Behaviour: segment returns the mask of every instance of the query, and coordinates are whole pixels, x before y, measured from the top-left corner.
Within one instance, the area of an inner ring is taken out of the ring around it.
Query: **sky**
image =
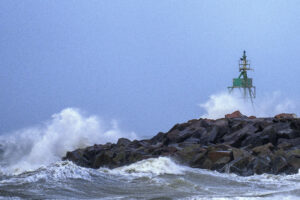
[[[298,103],[300,99],[300,55],[300,1],[296,0],[225,0],[149,0],[145,1],[139,0],[53,0],[49,1],[39,0],[0,0],[0,134],[41,123],[67,107],[80,109],[85,113],[99,116],[103,120],[116,120],[121,128],[142,135],[153,135],[160,131],[168,131],[174,124],[201,117],[205,111],[198,105],[206,102],[210,95],[226,90],[231,84],[233,78],[238,76],[238,61],[244,49],[255,71],[248,74],[254,79],[258,97],[280,91],[283,98],[287,97]],[[298,107],[294,113],[300,113]]]

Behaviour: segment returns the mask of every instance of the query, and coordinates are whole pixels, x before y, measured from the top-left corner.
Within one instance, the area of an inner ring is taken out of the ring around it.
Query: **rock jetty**
[[[105,144],[96,144],[92,146],[67,153],[63,160],[69,160],[83,167],[96,168],[103,167],[114,168],[130,164],[144,159],[162,156],[168,156],[180,163],[195,168],[207,169],[227,173],[234,173],[243,176],[266,173],[275,174],[290,174],[297,173],[300,166],[300,119],[293,114],[280,114],[270,118],[257,118],[253,116],[248,117],[237,111],[229,115],[224,118],[215,120],[207,119],[195,119],[181,124],[177,124],[166,133],[161,132],[152,138],[147,140],[137,140],[131,141],[125,138],[120,138],[116,144],[109,143]]]

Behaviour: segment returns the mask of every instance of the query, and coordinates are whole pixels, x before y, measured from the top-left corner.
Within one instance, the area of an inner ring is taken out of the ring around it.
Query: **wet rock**
[[[189,137],[189,138],[185,140],[181,143],[179,144],[183,144],[185,146],[193,144],[198,144],[200,140],[199,138],[191,137]]]
[[[223,137],[226,132],[227,129],[225,128],[220,127],[216,126],[211,127],[207,128],[205,132],[201,135],[200,142],[202,144],[206,144],[213,143],[213,144],[217,143],[217,141]]]
[[[135,149],[143,146],[143,143],[141,141],[135,140],[133,141],[129,144],[130,147]]]
[[[236,159],[235,159],[226,166],[227,167],[225,171],[225,172],[229,173],[233,173],[238,174],[244,176],[249,176],[254,174],[253,170],[250,166],[249,168],[249,163],[253,160],[253,156],[242,156]]]
[[[294,169],[298,170],[300,167],[300,158],[297,156],[292,155],[292,157],[291,155],[288,159],[288,164],[292,166]]]
[[[157,135],[150,139],[150,143],[153,144],[155,144],[161,142],[163,139],[165,134],[161,132],[160,131]]]
[[[276,145],[277,143],[278,136],[277,132],[274,127],[270,126],[266,127],[260,134],[261,139],[262,137],[263,143],[263,144],[268,143],[272,143],[270,144]]]
[[[240,147],[242,143],[250,134],[252,131],[252,133],[256,131],[256,127],[252,126],[246,126],[241,129],[232,133],[227,135],[223,138],[225,143],[229,144],[234,147]]]
[[[186,139],[192,136],[192,132],[191,132],[188,130],[184,130],[184,129],[180,131],[181,130],[177,129],[172,131],[168,133],[167,133],[166,137],[168,142],[167,144],[177,143],[181,143],[182,142]]]
[[[232,160],[232,151],[211,151],[213,152],[208,152],[207,157],[210,161],[211,161],[212,165],[210,169],[215,170],[219,170],[221,169],[228,163]]]
[[[193,131],[191,136],[195,138],[199,138],[200,139],[203,134],[207,132],[205,128],[203,127],[198,127],[197,129]]]
[[[299,147],[300,145],[300,137],[298,138],[292,139],[288,139],[282,138],[278,140],[278,147],[281,148],[285,147],[290,148]]]
[[[101,152],[95,156],[95,161],[93,163],[92,168],[98,168],[102,166],[105,167],[111,167],[116,164],[113,161],[113,153],[109,151],[103,151]]]
[[[293,169],[292,168],[289,164],[286,158],[287,157],[281,156],[275,156],[272,161],[272,171],[274,174],[278,174],[286,172],[289,174]]]
[[[78,149],[76,150],[71,152],[67,152],[65,157],[63,157],[63,160],[70,160],[74,162],[80,166],[85,167],[90,167],[91,165],[91,163],[90,158],[86,157],[84,154],[84,150],[82,149]]]
[[[251,153],[243,149],[236,148],[232,148],[233,158],[235,160],[237,160],[244,157],[248,157],[251,156]]]
[[[267,144],[253,148],[252,151],[254,155],[259,155],[261,156],[268,155],[272,154],[272,150],[274,149],[274,145],[273,147],[272,143],[269,143]]]
[[[186,160],[187,164],[188,162],[190,166],[193,167],[201,168],[202,164],[203,165],[205,158],[206,160],[206,155],[207,151],[206,149],[202,149],[196,153],[192,156],[191,160]]]
[[[202,148],[200,144],[191,144],[193,145],[186,146],[180,150],[176,153],[176,158],[182,162],[185,163],[192,163],[192,162],[195,158],[197,154],[204,152],[206,152],[206,148]]]
[[[260,146],[269,142],[267,138],[263,138],[259,136],[259,133],[255,133],[257,134],[249,134],[245,139],[241,141],[241,147],[245,147],[252,148],[259,146]]]
[[[113,168],[131,164],[144,159],[165,156],[171,157],[181,163],[193,167],[205,169],[216,170],[220,172],[234,173],[244,176],[266,173],[278,174],[283,173],[288,174],[297,173],[300,167],[300,120],[293,115],[289,114],[282,114],[272,118],[248,118],[239,112],[235,112],[226,116],[226,118],[216,120],[206,119],[195,119],[181,124],[177,124],[165,133],[160,132],[149,140],[137,140],[131,141],[125,138],[120,138],[116,144],[109,143],[96,145],[68,152],[63,159],[72,161],[80,166],[94,168],[104,167]]]
[[[291,128],[296,130],[300,130],[300,119],[299,118],[294,120],[290,123],[290,126]]]
[[[251,159],[250,165],[249,163],[251,169],[252,169],[255,174],[261,174],[271,172],[271,161],[270,157],[266,156],[268,157],[255,157],[252,161]]]
[[[299,138],[300,136],[300,132],[299,130],[295,130],[290,128],[286,128],[288,129],[285,129],[277,131],[277,134],[278,138],[282,138],[291,139]]]
[[[117,143],[118,146],[127,146],[132,142],[128,139],[124,138],[120,138]]]

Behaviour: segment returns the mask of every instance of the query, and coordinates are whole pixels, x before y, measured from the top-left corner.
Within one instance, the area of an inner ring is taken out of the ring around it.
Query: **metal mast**
[[[256,87],[252,85],[252,78],[248,78],[247,71],[250,70],[254,70],[250,68],[250,64],[248,60],[247,61],[246,51],[244,51],[243,54],[242,58],[240,58],[239,63],[239,70],[240,74],[238,78],[234,78],[233,81],[233,85],[229,87],[228,88],[230,94],[235,88],[242,89],[243,91],[243,97],[245,100],[249,98],[250,98],[252,103],[253,103],[253,100],[256,96]]]

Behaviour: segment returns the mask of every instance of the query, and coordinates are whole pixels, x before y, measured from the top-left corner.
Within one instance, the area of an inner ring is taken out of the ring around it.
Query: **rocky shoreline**
[[[225,118],[215,120],[207,119],[195,119],[181,124],[177,124],[166,133],[161,132],[149,140],[137,140],[131,141],[125,138],[120,138],[116,144],[109,143],[105,144],[96,144],[92,146],[67,153],[63,160],[69,160],[83,167],[96,168],[103,167],[114,168],[130,164],[144,159],[165,156],[171,157],[180,163],[195,168],[209,169],[227,173],[234,173],[243,176],[266,173],[275,174],[290,174],[297,173],[300,166],[300,119],[291,114],[282,114],[269,118],[257,118],[253,116],[249,117],[243,115],[238,111],[225,116]]]

